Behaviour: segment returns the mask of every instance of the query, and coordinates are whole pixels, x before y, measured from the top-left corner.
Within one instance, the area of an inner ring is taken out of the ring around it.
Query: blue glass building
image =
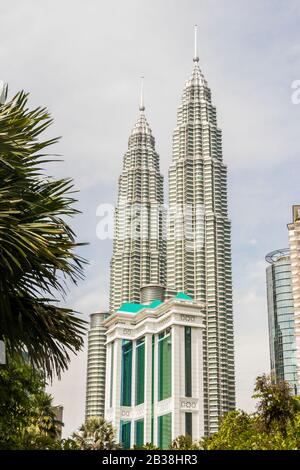
[[[266,260],[269,264],[266,271],[267,283],[268,311],[269,335],[271,372],[276,382],[284,380],[290,383],[293,393],[297,394],[297,378],[296,349],[294,329],[294,311],[292,287],[290,258],[288,249],[283,249],[272,252],[266,256]]]

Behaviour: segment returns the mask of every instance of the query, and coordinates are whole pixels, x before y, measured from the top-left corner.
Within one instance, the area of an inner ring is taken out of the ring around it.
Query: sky
[[[91,312],[108,309],[109,264],[112,248],[111,240],[99,240],[95,231],[100,219],[97,210],[100,204],[114,204],[117,196],[117,184],[129,135],[138,115],[140,75],[145,75],[145,95],[146,115],[156,139],[156,148],[160,156],[161,170],[166,177],[171,158],[172,132],[176,124],[176,114],[185,82],[191,74],[193,63],[193,26],[198,23],[198,45],[201,67],[212,91],[213,101],[217,108],[219,125],[223,131],[223,151],[228,170],[229,211],[232,222],[232,238],[237,406],[248,411],[254,410],[255,402],[251,397],[256,376],[269,370],[268,328],[265,277],[265,256],[268,252],[288,246],[287,223],[291,222],[293,204],[299,204],[300,138],[300,105],[293,98],[293,87],[300,78],[300,0],[139,0],[50,0],[0,0],[0,80],[8,81],[10,97],[22,88],[30,93],[30,106],[47,106],[55,121],[48,133],[50,137],[63,136],[52,151],[63,156],[63,162],[52,164],[48,171],[55,177],[72,177],[79,192],[77,208],[83,212],[71,223],[80,241],[90,243],[80,251],[89,261],[85,279],[76,287],[71,286],[65,304],[79,311],[86,320]],[[69,370],[49,387],[55,403],[64,405],[64,437],[76,430],[84,420],[86,373],[86,348],[72,359]]]

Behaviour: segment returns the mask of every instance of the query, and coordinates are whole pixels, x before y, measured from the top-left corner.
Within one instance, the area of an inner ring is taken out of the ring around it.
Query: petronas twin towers
[[[141,100],[139,117],[129,138],[128,149],[124,157],[122,174],[119,179],[118,202],[115,213],[115,233],[111,267],[110,312],[115,312],[124,302],[141,302],[141,288],[149,285],[162,286],[166,288],[166,298],[174,292],[183,292],[197,300],[204,302],[206,307],[204,345],[204,417],[206,435],[217,431],[220,415],[235,408],[234,344],[233,331],[231,257],[231,229],[227,208],[227,168],[222,159],[222,134],[217,125],[216,108],[212,105],[211,92],[200,68],[196,47],[192,75],[186,83],[177,115],[177,124],[173,136],[173,157],[169,171],[169,208],[164,208],[163,179],[159,167],[159,157],[155,149],[155,141],[145,116],[143,98]]]
[[[151,284],[165,284],[166,254],[163,230],[164,226],[163,195],[163,178],[159,170],[159,157],[155,150],[155,140],[145,116],[143,100],[141,98],[140,113],[137,122],[129,138],[128,149],[124,157],[123,170],[119,180],[119,186],[118,201],[115,213],[115,225],[113,255],[111,262],[110,311],[116,311],[125,302],[140,302],[140,287]]]

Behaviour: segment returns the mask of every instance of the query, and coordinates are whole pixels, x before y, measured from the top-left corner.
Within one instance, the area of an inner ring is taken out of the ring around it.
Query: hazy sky
[[[31,93],[30,104],[47,106],[55,119],[50,134],[64,136],[54,150],[64,156],[64,162],[51,166],[51,173],[56,176],[71,176],[80,190],[78,207],[83,213],[72,223],[79,239],[90,243],[81,253],[90,260],[85,279],[76,289],[71,289],[67,301],[68,305],[82,312],[85,318],[93,311],[107,308],[108,300],[109,260],[111,255],[111,242],[98,240],[96,236],[97,217],[96,210],[99,204],[116,202],[117,183],[129,134],[137,118],[140,76],[145,74],[145,97],[147,118],[154,134],[164,176],[171,160],[171,139],[176,120],[176,113],[185,81],[191,75],[193,51],[193,24],[198,23],[200,64],[212,90],[214,103],[217,107],[219,126],[223,129],[224,161],[228,164],[229,180],[229,205],[232,228],[237,394],[238,406],[251,411],[255,404],[251,398],[255,377],[260,373],[269,371],[269,362],[264,258],[267,252],[288,246],[287,223],[291,221],[291,205],[299,202],[300,141],[299,136],[300,106],[292,103],[292,83],[300,78],[300,0],[126,0],[112,1],[94,0],[0,0],[0,79],[9,82],[10,96],[22,88]],[[86,350],[72,360],[69,371],[51,389],[56,404],[64,404],[65,436],[75,430],[84,419],[86,372]]]

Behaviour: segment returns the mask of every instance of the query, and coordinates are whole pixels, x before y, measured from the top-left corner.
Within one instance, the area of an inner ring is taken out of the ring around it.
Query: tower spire
[[[142,76],[141,79],[141,83],[140,100],[140,104],[139,109],[140,111],[144,111],[145,110],[144,101],[144,76]]]
[[[194,27],[194,56],[193,60],[194,62],[198,62],[199,60],[198,53],[197,34],[197,28],[198,30],[197,23]]]

